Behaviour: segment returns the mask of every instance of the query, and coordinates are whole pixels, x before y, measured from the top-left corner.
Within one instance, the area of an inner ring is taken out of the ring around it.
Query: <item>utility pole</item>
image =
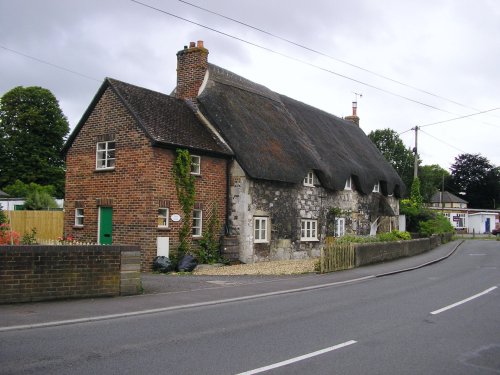
[[[415,146],[413,149],[413,151],[415,155],[414,162],[414,179],[418,177],[418,132],[419,128],[420,127],[416,126],[410,130],[415,130]]]

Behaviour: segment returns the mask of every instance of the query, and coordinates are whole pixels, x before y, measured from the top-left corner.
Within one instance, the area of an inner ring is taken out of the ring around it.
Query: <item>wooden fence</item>
[[[350,269],[356,267],[355,250],[353,244],[348,243],[338,244],[327,240],[325,245],[321,251],[320,266],[320,272],[322,273]]]
[[[26,233],[30,234],[33,228],[35,228],[37,240],[57,240],[58,238],[63,236],[64,216],[64,211],[10,211],[7,216],[10,217],[12,230],[17,232],[22,236]]]

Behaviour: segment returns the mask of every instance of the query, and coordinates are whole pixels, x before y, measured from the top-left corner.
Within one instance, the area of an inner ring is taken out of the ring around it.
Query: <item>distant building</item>
[[[469,233],[476,233],[481,234],[486,233],[490,233],[492,229],[500,225],[499,220],[500,210],[490,209],[474,209],[468,208],[468,202],[461,198],[449,192],[446,191],[442,192],[437,192],[432,196],[428,205],[429,208],[441,211],[443,215],[449,219],[451,223],[457,231],[461,231]]]

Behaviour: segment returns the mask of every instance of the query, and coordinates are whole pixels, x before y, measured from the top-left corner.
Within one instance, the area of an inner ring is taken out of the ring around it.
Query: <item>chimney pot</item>
[[[197,47],[200,48],[204,48],[203,41],[201,40],[200,39],[197,43]]]
[[[195,46],[195,42],[190,42],[189,47],[190,48],[194,48]]]

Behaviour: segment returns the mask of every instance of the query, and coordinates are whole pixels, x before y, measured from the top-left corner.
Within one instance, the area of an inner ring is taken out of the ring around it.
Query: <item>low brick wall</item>
[[[25,246],[0,246],[0,303],[6,303],[39,301],[57,299],[99,297],[137,294],[141,292],[140,275],[140,249],[136,246],[52,246],[29,245]]]
[[[362,243],[357,243],[353,244],[355,251],[356,267],[376,263],[387,261],[403,257],[414,256],[426,252],[439,246],[444,243],[448,242],[452,239],[452,234],[446,234],[444,235],[435,235],[429,238],[416,239],[407,241],[388,242]]]

